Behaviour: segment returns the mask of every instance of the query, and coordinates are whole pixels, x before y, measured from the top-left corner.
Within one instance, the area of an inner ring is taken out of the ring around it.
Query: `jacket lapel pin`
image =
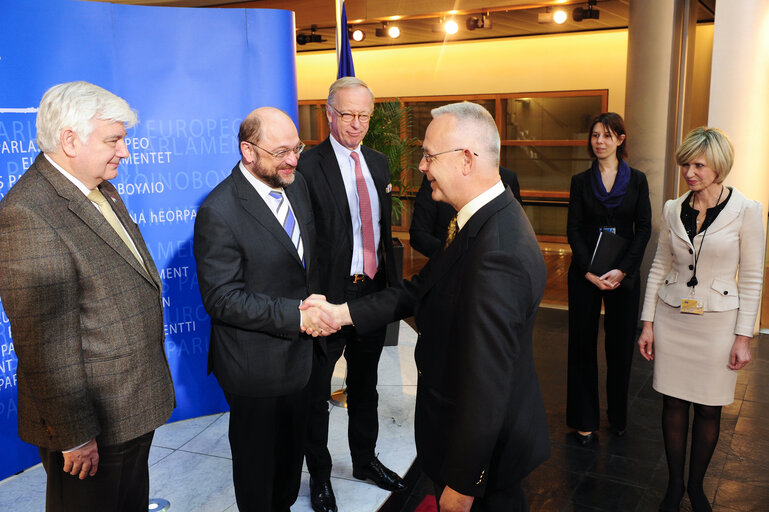
[[[386,194],[387,193],[391,193],[392,189],[392,184],[390,183],[388,183],[385,189]]]

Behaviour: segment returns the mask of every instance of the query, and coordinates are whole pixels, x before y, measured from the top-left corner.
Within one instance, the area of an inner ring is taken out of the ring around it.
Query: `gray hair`
[[[336,94],[342,89],[354,87],[363,87],[368,90],[371,97],[372,104],[374,101],[374,94],[365,82],[355,77],[347,77],[343,77],[338,79],[330,85],[327,101],[327,105],[332,105],[332,102]]]
[[[478,148],[492,154],[496,161],[496,165],[499,165],[500,149],[501,145],[499,133],[495,122],[490,113],[483,107],[475,103],[465,101],[446,105],[432,109],[431,114],[434,119],[444,115],[451,115],[457,120],[456,132],[461,134],[465,137],[469,135],[485,145],[485,148]]]
[[[83,143],[86,143],[93,129],[92,119],[125,123],[127,129],[138,123],[138,117],[125,100],[98,86],[84,81],[78,81],[55,85],[46,91],[42,98],[36,118],[37,144],[41,151],[51,153],[57,151],[60,143],[60,134],[66,128],[71,128]]]

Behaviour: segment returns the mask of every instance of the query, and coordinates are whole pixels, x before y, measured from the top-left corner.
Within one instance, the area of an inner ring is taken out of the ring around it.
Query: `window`
[[[566,219],[571,176],[587,169],[591,161],[586,149],[589,123],[598,114],[608,109],[608,90],[584,90],[577,91],[444,96],[406,97],[398,99],[411,108],[413,120],[411,130],[404,135],[421,139],[432,118],[430,112],[433,108],[452,102],[471,101],[482,105],[490,112],[496,121],[501,138],[500,164],[515,171],[518,175],[524,207],[540,240],[566,242]],[[328,127],[323,110],[325,100],[299,102],[300,137],[309,145],[319,144],[328,134]],[[420,171],[404,171],[404,181],[410,185],[397,193],[408,203],[416,192],[422,179]],[[399,228],[407,230],[409,215],[403,215],[404,223]],[[421,155],[415,155],[412,163],[416,166]]]

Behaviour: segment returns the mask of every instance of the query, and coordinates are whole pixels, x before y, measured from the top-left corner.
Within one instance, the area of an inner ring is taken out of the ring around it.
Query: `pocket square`
[[[387,184],[385,191],[387,193],[391,193],[392,189],[392,184],[390,183]]]

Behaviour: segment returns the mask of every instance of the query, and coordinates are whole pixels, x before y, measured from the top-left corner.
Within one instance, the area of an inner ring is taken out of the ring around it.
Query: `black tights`
[[[690,402],[669,396],[663,395],[662,427],[669,473],[668,487],[660,509],[677,511],[684,492],[684,471],[688,431]],[[688,493],[694,512],[711,511],[711,507],[703,489],[703,480],[718,440],[720,426],[721,406],[707,406],[694,403],[694,419],[692,425],[692,437],[689,467],[689,476],[687,484]]]

